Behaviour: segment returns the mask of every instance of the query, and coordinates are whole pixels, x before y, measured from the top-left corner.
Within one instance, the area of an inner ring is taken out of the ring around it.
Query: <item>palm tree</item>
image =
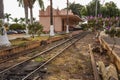
[[[11,14],[5,13],[4,16],[4,18],[8,19],[7,20],[8,25],[9,23],[9,21],[11,17],[10,18]]]
[[[53,4],[52,0],[50,0],[50,36],[54,36],[55,34],[54,35],[54,31],[53,18],[53,11],[52,4]]]
[[[24,6],[25,13],[26,25],[26,34],[28,34],[28,28],[27,28],[29,20],[28,22],[28,8],[30,8],[30,16],[31,20],[30,18],[30,23],[33,24],[33,10],[32,12],[33,6],[36,0],[16,0],[20,3],[18,4]],[[43,0],[38,0],[38,2],[40,6],[41,9],[45,9],[44,8]]]
[[[15,21],[16,25],[20,20],[17,18],[11,18],[14,23]]]
[[[20,17],[22,18],[19,19],[21,24],[23,24],[25,22],[25,18]]]
[[[28,27],[27,29],[28,23],[28,0],[16,0],[19,2],[19,6],[23,6],[24,7],[25,17],[26,29],[26,34],[28,34]]]
[[[28,23],[28,0],[16,0],[19,2],[19,6],[23,6],[24,7],[25,15],[25,21],[27,25]]]
[[[28,6],[30,10],[30,23],[33,24],[33,6],[36,1],[36,0],[28,0]],[[37,0],[38,2],[41,9],[44,10],[44,5],[43,0]]]
[[[0,0],[0,19],[1,23],[0,28],[0,46],[10,46],[11,45],[9,41],[7,36],[6,31],[3,25],[4,25],[4,7],[3,0]]]

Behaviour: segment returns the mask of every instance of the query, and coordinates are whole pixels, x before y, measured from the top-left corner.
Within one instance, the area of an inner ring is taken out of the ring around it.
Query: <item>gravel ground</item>
[[[44,76],[42,80],[94,80],[93,77],[91,62],[89,52],[88,44],[93,44],[94,41],[93,38],[94,35],[92,34],[88,34],[87,36],[80,40],[72,46],[57,58],[45,67],[47,69],[47,73]]]

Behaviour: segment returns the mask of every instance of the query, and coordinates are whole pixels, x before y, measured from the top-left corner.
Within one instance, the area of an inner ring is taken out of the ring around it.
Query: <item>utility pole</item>
[[[69,21],[68,10],[68,2],[70,1],[67,0],[67,18],[66,29],[66,33],[69,33]]]
[[[55,35],[54,31],[53,18],[53,11],[52,4],[52,0],[50,0],[50,36],[54,36]]]

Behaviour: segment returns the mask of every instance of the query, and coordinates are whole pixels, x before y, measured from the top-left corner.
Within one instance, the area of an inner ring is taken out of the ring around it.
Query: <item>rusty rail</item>
[[[91,60],[92,68],[93,68],[94,80],[100,80],[100,78],[98,73],[97,68],[94,57],[92,52],[91,45],[89,43],[89,48]]]

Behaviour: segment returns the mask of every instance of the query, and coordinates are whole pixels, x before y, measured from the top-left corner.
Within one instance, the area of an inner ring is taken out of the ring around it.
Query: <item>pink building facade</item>
[[[66,27],[67,23],[66,25],[67,19],[67,11],[65,10],[53,9],[53,19],[54,31],[57,32],[61,32],[66,30]],[[45,32],[49,32],[50,28],[50,7],[49,5],[45,11],[40,11],[39,15],[40,13],[39,18],[39,23],[43,25],[44,26],[43,31]],[[71,29],[75,26],[81,21],[82,21],[81,18],[80,18],[76,15],[75,15],[70,11],[68,12],[69,20],[69,29]]]

